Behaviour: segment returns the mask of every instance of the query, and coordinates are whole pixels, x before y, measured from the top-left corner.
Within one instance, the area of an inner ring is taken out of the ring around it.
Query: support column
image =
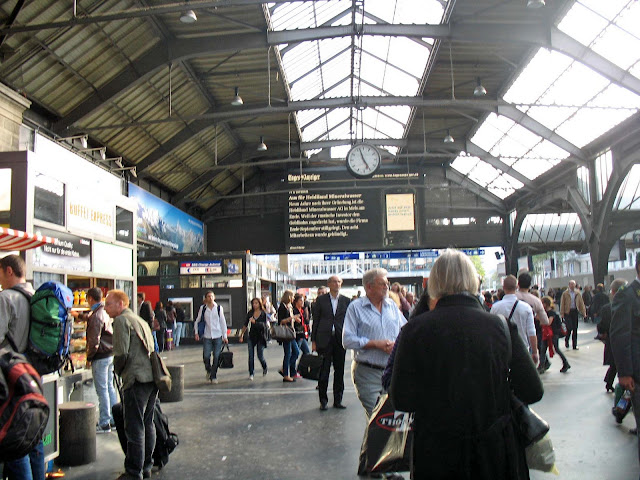
[[[31,102],[6,86],[0,83],[0,151],[18,151],[20,143],[19,138],[23,117],[23,113],[26,109],[30,108]]]

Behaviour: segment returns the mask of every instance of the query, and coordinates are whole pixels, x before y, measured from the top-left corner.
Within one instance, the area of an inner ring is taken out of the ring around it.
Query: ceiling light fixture
[[[487,92],[484,86],[482,85],[480,77],[477,77],[477,84],[474,90],[473,95],[477,97],[486,96]]]
[[[447,135],[444,137],[443,142],[446,143],[454,143],[455,141],[453,137],[451,135],[449,129],[447,129]]]
[[[268,148],[266,144],[265,145],[263,136],[260,136],[260,143],[257,148],[257,151],[263,152],[268,150]]]
[[[235,89],[235,95],[232,101],[231,100],[231,105],[235,106],[239,106],[243,105],[243,101],[241,97],[239,95],[239,87],[236,86]]]
[[[194,11],[193,10],[189,10],[180,15],[180,20],[181,22],[187,24],[191,24],[196,22],[197,21],[197,17]]]
[[[69,136],[71,137],[57,138],[56,140],[57,142],[68,141],[73,142],[73,140],[78,140],[80,144],[80,145],[83,149],[87,149],[88,147],[88,135],[86,134],[80,134],[82,135]]]
[[[541,8],[545,6],[545,0],[528,0],[527,3],[527,8],[534,9],[536,9]]]
[[[98,152],[101,160],[106,160],[106,147],[100,147],[96,148],[86,148],[80,149],[77,151],[81,152],[86,153]]]

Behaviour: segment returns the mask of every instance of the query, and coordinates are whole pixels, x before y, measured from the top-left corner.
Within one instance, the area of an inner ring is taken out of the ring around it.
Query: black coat
[[[338,304],[334,315],[329,292],[318,297],[314,303],[313,318],[313,329],[311,337],[312,341],[316,343],[317,349],[322,350],[328,347],[332,334],[332,330],[335,326],[335,336],[341,342],[345,315],[351,299],[343,295],[339,294],[338,299]]]
[[[509,370],[508,353],[508,342],[502,322],[498,317],[484,311],[476,297],[461,294],[442,297],[433,310],[418,316],[403,328],[396,354],[390,393],[392,401],[398,410],[415,412],[414,479],[460,479],[489,480],[500,479],[519,480],[530,478],[523,451],[517,441],[510,420],[510,385],[507,379]],[[540,400],[543,394],[543,387],[533,362],[515,326],[511,324],[512,359],[510,364],[511,374],[511,388],[522,401],[528,404]]]
[[[603,306],[600,311],[601,320],[597,326],[598,333],[604,336],[604,352],[603,365],[615,365],[611,347],[611,341],[609,336],[612,316],[612,306],[610,303]]]
[[[253,309],[248,311],[245,322],[244,326],[249,330],[248,335],[251,340],[253,344],[261,343],[265,346],[267,343],[267,321],[266,314],[263,310],[259,317],[253,325],[249,328],[249,323],[253,315]]]
[[[612,308],[613,313],[610,330],[610,337],[612,349],[619,377],[628,376],[633,376],[636,382],[640,380],[640,295],[636,294],[640,289],[640,285],[636,279],[628,285],[620,288],[614,298]]]

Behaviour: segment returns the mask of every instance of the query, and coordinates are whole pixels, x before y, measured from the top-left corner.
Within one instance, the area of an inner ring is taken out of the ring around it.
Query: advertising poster
[[[129,183],[129,196],[137,201],[138,206],[137,235],[138,240],[167,248],[179,253],[195,253],[204,252],[204,224],[198,220],[134,184]]]
[[[386,201],[387,231],[412,231],[415,229],[414,212],[414,195],[409,193],[404,193],[400,194],[386,194]]]
[[[87,272],[91,271],[91,240],[61,232],[39,227],[34,227],[34,233],[55,238],[55,243],[42,246],[35,249],[33,259],[34,266],[75,271]]]

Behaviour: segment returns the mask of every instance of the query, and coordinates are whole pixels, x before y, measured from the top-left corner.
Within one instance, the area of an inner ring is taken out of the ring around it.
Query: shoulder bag
[[[271,326],[270,333],[272,338],[278,341],[284,341],[295,340],[296,336],[294,329],[287,325],[276,325]]]
[[[160,392],[167,393],[172,389],[172,377],[162,357],[155,351],[149,351],[143,338],[136,328],[135,330],[143,345],[147,349],[151,365],[154,382]]]

